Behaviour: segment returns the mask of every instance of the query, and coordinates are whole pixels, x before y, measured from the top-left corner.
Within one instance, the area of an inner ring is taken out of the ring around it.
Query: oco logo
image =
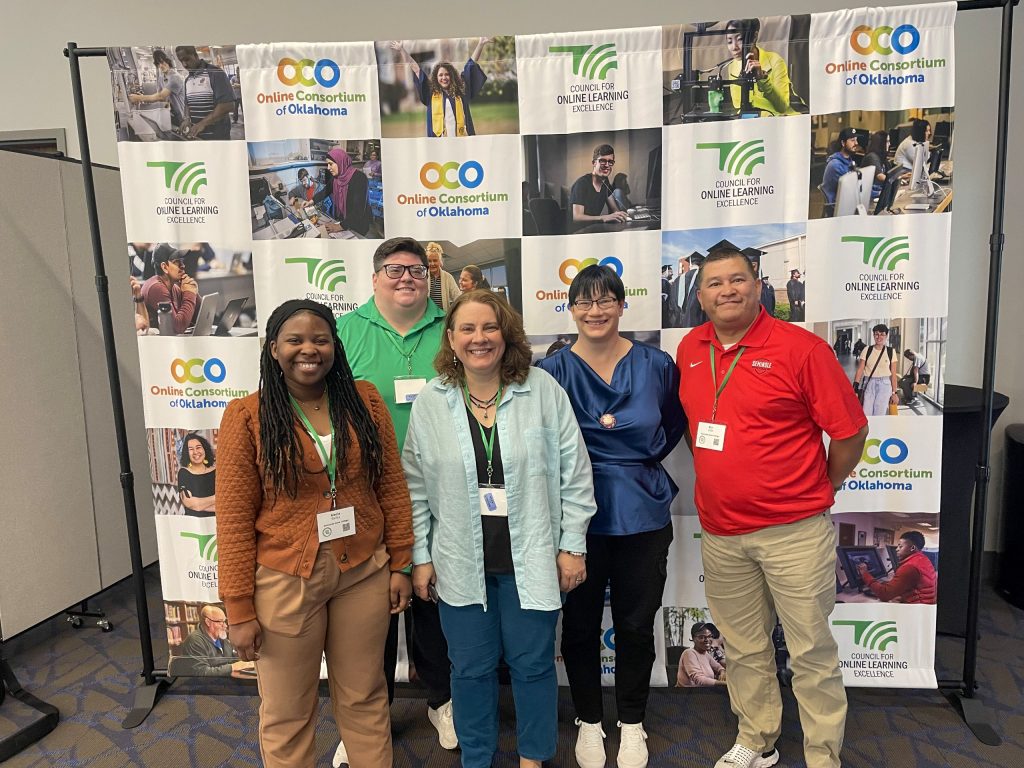
[[[164,172],[164,182],[167,189],[184,195],[195,196],[201,187],[207,185],[205,163],[200,161],[196,162],[152,161],[146,163],[147,167],[156,168],[162,168]]]
[[[334,87],[340,81],[341,73],[339,66],[335,61],[328,59],[321,59],[315,62],[311,59],[305,58],[298,60],[286,57],[279,61],[277,69],[277,75],[280,82],[287,86],[303,85],[309,87],[318,85],[324,88]]]
[[[898,464],[903,462],[908,458],[909,450],[905,442],[897,438],[889,438],[885,440],[870,439],[866,441],[862,457],[862,462],[873,465],[881,463],[892,464]]]
[[[841,243],[861,243],[863,250],[863,263],[877,269],[894,271],[899,263],[910,258],[910,246],[909,235],[889,237],[853,236],[842,236]]]
[[[857,646],[874,651],[885,652],[889,645],[898,642],[898,630],[896,622],[891,620],[880,621],[860,620],[833,620],[833,626],[849,626],[853,628],[854,634],[854,642]]]
[[[908,54],[916,50],[920,43],[921,36],[917,28],[908,24],[904,24],[895,28],[888,26],[873,28],[863,25],[856,27],[853,31],[850,38],[850,44],[854,51],[862,55],[868,55],[875,53],[883,55],[900,54]]]
[[[431,161],[422,165],[419,176],[421,183],[427,189],[435,190],[442,187],[453,190],[462,187],[470,189],[478,187],[482,183],[484,176],[483,166],[477,161],[471,160],[460,164],[455,162],[440,163]]]
[[[216,534],[204,534],[189,532],[180,532],[180,537],[186,539],[194,539],[197,543],[199,555],[202,559],[214,562],[218,561],[218,549],[217,545]]]
[[[606,43],[601,45],[553,46],[549,47],[549,53],[570,53],[572,57],[572,64],[573,74],[591,80],[605,80],[608,76],[608,72],[612,69],[617,69],[617,58],[614,43]]]
[[[293,264],[298,263],[305,264],[307,269],[307,281],[320,290],[334,292],[338,284],[347,282],[345,262],[340,259],[321,259],[313,257],[294,257],[285,259],[285,264]]]
[[[735,176],[750,176],[758,165],[766,164],[764,139],[757,139],[745,142],[738,141],[726,142],[717,142],[697,143],[696,150],[718,150],[719,154],[718,164],[719,170],[727,172]]]
[[[170,371],[172,377],[179,383],[201,383],[208,381],[215,383],[221,383],[226,378],[226,367],[222,360],[214,357],[206,360],[195,358],[187,360],[176,358],[171,362]]]
[[[602,635],[602,642],[605,648],[614,652],[616,647],[615,640],[615,631],[614,627],[609,627]]]
[[[607,266],[613,269],[620,278],[623,273],[623,264],[619,259],[613,256],[609,256],[599,262],[596,258],[589,258],[581,260],[571,259],[567,259],[560,264],[559,271],[559,278],[564,284],[569,285],[577,274],[585,268],[594,265]]]

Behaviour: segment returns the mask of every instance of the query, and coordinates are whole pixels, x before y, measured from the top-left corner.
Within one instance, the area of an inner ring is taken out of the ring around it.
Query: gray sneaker
[[[715,768],[769,768],[778,762],[780,756],[776,748],[767,752],[759,754],[752,750],[739,744],[735,745],[715,763]]]

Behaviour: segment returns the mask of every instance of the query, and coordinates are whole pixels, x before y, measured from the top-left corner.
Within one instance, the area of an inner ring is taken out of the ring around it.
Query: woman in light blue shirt
[[[520,317],[498,293],[473,290],[460,296],[448,310],[445,335],[434,366],[440,375],[425,386],[414,403],[402,458],[414,508],[414,589],[422,599],[437,599],[452,664],[452,703],[464,768],[489,768],[498,742],[498,663],[503,655],[510,668],[517,715],[518,748],[521,768],[536,768],[555,755],[557,738],[557,681],[554,664],[554,636],[562,596],[585,581],[586,531],[595,507],[591,466],[568,396],[550,375],[530,366],[531,355]]]

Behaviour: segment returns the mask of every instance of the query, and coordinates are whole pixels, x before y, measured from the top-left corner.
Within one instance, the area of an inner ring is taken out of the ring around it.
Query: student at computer
[[[128,98],[131,103],[135,104],[149,102],[168,102],[171,113],[171,123],[174,128],[178,128],[181,124],[186,113],[184,82],[181,77],[174,69],[171,60],[165,52],[158,48],[153,51],[153,62],[157,69],[157,79],[159,90],[153,94],[129,94]]]
[[[839,150],[828,157],[821,186],[821,190],[825,198],[825,204],[823,210],[823,217],[830,217],[834,215],[836,197],[840,178],[857,167],[855,156],[858,145],[858,137],[855,129],[851,127],[846,127],[839,132]]]
[[[327,154],[327,168],[332,178],[331,183],[316,193],[312,199],[314,203],[321,203],[329,208],[329,214],[338,221],[326,223],[327,232],[339,232],[343,230],[349,230],[365,236],[371,224],[371,213],[367,196],[368,182],[364,173],[353,166],[352,159],[342,147],[334,147]]]
[[[911,123],[911,132],[897,147],[894,157],[894,165],[900,165],[908,170],[913,170],[916,147],[923,144],[928,152],[928,143],[932,135],[932,130],[928,120],[914,118]]]
[[[799,113],[790,106],[791,83],[786,62],[779,54],[763,49],[756,44],[760,33],[760,21],[756,18],[731,20],[727,24],[726,44],[733,59],[727,69],[728,79],[736,80],[747,74],[754,79],[750,89],[750,104],[764,116],[791,115]],[[742,92],[741,85],[731,85],[730,89],[732,104],[737,108],[741,107]]]
[[[875,174],[872,184],[872,198],[877,198],[881,192],[882,186],[886,180],[886,176],[892,165],[887,158],[889,146],[889,137],[887,132],[879,130],[870,134],[866,152],[861,163],[864,167],[871,166],[875,168]]]
[[[866,563],[857,563],[858,575],[866,587],[882,602],[898,602],[908,604],[935,604],[937,592],[937,574],[931,561],[923,552],[925,544],[924,536],[918,531],[908,531],[900,536],[896,549],[898,563],[893,578],[886,582],[877,581],[870,572]]]
[[[198,284],[185,270],[185,260],[186,252],[182,250],[159,249],[154,257],[155,275],[144,282],[141,288],[141,296],[149,312],[150,327],[159,328],[158,313],[161,304],[168,304],[175,334],[182,334],[192,321],[198,299]]]
[[[589,224],[603,222],[619,223],[627,221],[627,214],[616,200],[613,187],[608,181],[615,164],[615,150],[610,144],[601,144],[594,148],[592,155],[592,170],[575,181],[571,189],[569,199],[571,222],[571,229],[578,229]],[[606,207],[609,212],[604,214]]]

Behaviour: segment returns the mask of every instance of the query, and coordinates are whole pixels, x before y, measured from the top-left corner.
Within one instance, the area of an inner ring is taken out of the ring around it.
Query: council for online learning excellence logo
[[[145,167],[160,169],[163,173],[163,182],[168,193],[154,208],[155,215],[162,217],[170,224],[208,224],[207,217],[219,215],[219,205],[209,204],[205,198],[199,196],[200,189],[208,184],[206,168],[204,161],[148,161]]]
[[[305,294],[305,298],[323,303],[331,307],[336,314],[350,312],[358,308],[358,302],[348,301],[342,293],[342,288],[347,286],[346,262],[342,259],[334,259],[310,257],[290,257],[284,259],[284,263],[290,265],[301,265],[305,267],[306,280],[310,288]]]
[[[282,87],[256,92],[256,104],[274,104],[274,114],[279,117],[289,115],[340,117],[347,116],[349,105],[366,102],[368,98],[366,92],[349,92],[340,87],[343,79],[341,67],[334,60],[326,58],[315,59],[299,55],[299,57],[283,57],[278,61],[275,80]]]
[[[922,35],[919,29],[909,23],[899,23],[894,26],[885,24],[875,27],[859,25],[852,29],[847,41],[850,53],[844,61],[827,61],[824,68],[825,75],[842,76],[847,86],[863,85],[872,86],[895,86],[925,82],[929,70],[944,69],[947,65],[945,58],[917,56],[911,58],[918,50],[922,42]]]
[[[599,44],[569,45],[551,45],[548,50],[551,54],[571,54],[572,72],[579,82],[569,84],[567,93],[559,93],[556,98],[556,104],[571,106],[573,113],[613,111],[616,102],[630,99],[628,89],[616,89],[614,82],[610,81],[611,71],[618,69],[618,59],[614,43],[603,43]]]
[[[731,177],[714,179],[713,186],[700,188],[700,200],[714,201],[716,208],[757,206],[763,200],[775,195],[775,185],[771,183],[764,183],[759,176],[754,176],[755,169],[761,165],[767,165],[764,139],[755,139],[747,141],[698,142],[694,149],[714,151],[718,153],[717,159],[718,169]],[[704,176],[710,180],[711,176]]]
[[[198,556],[202,559],[209,562],[218,562],[218,551],[216,534],[203,534],[199,533],[182,531],[179,535],[184,539],[190,539],[196,542],[198,550]]]
[[[484,185],[486,176],[485,165],[477,159],[460,161],[428,161],[421,166],[418,176],[420,189],[412,192],[403,192],[396,195],[396,204],[403,206],[411,206],[418,218],[477,218],[490,216],[492,204],[509,202],[509,194],[505,192],[490,193]]]
[[[908,279],[903,272],[897,271],[903,263],[911,260],[911,247],[909,235],[888,236],[872,236],[847,235],[840,238],[842,244],[853,244],[859,246],[862,263],[869,269],[858,274],[856,279],[847,281],[844,286],[847,293],[856,293],[861,301],[898,301],[921,290],[921,281]]]
[[[833,627],[850,627],[853,631],[853,643],[859,650],[850,654],[849,658],[840,658],[840,669],[849,670],[854,677],[865,678],[891,678],[895,676],[895,672],[909,669],[908,661],[896,659],[896,654],[887,652],[890,646],[898,643],[898,627],[896,622],[891,620],[832,620]]]

